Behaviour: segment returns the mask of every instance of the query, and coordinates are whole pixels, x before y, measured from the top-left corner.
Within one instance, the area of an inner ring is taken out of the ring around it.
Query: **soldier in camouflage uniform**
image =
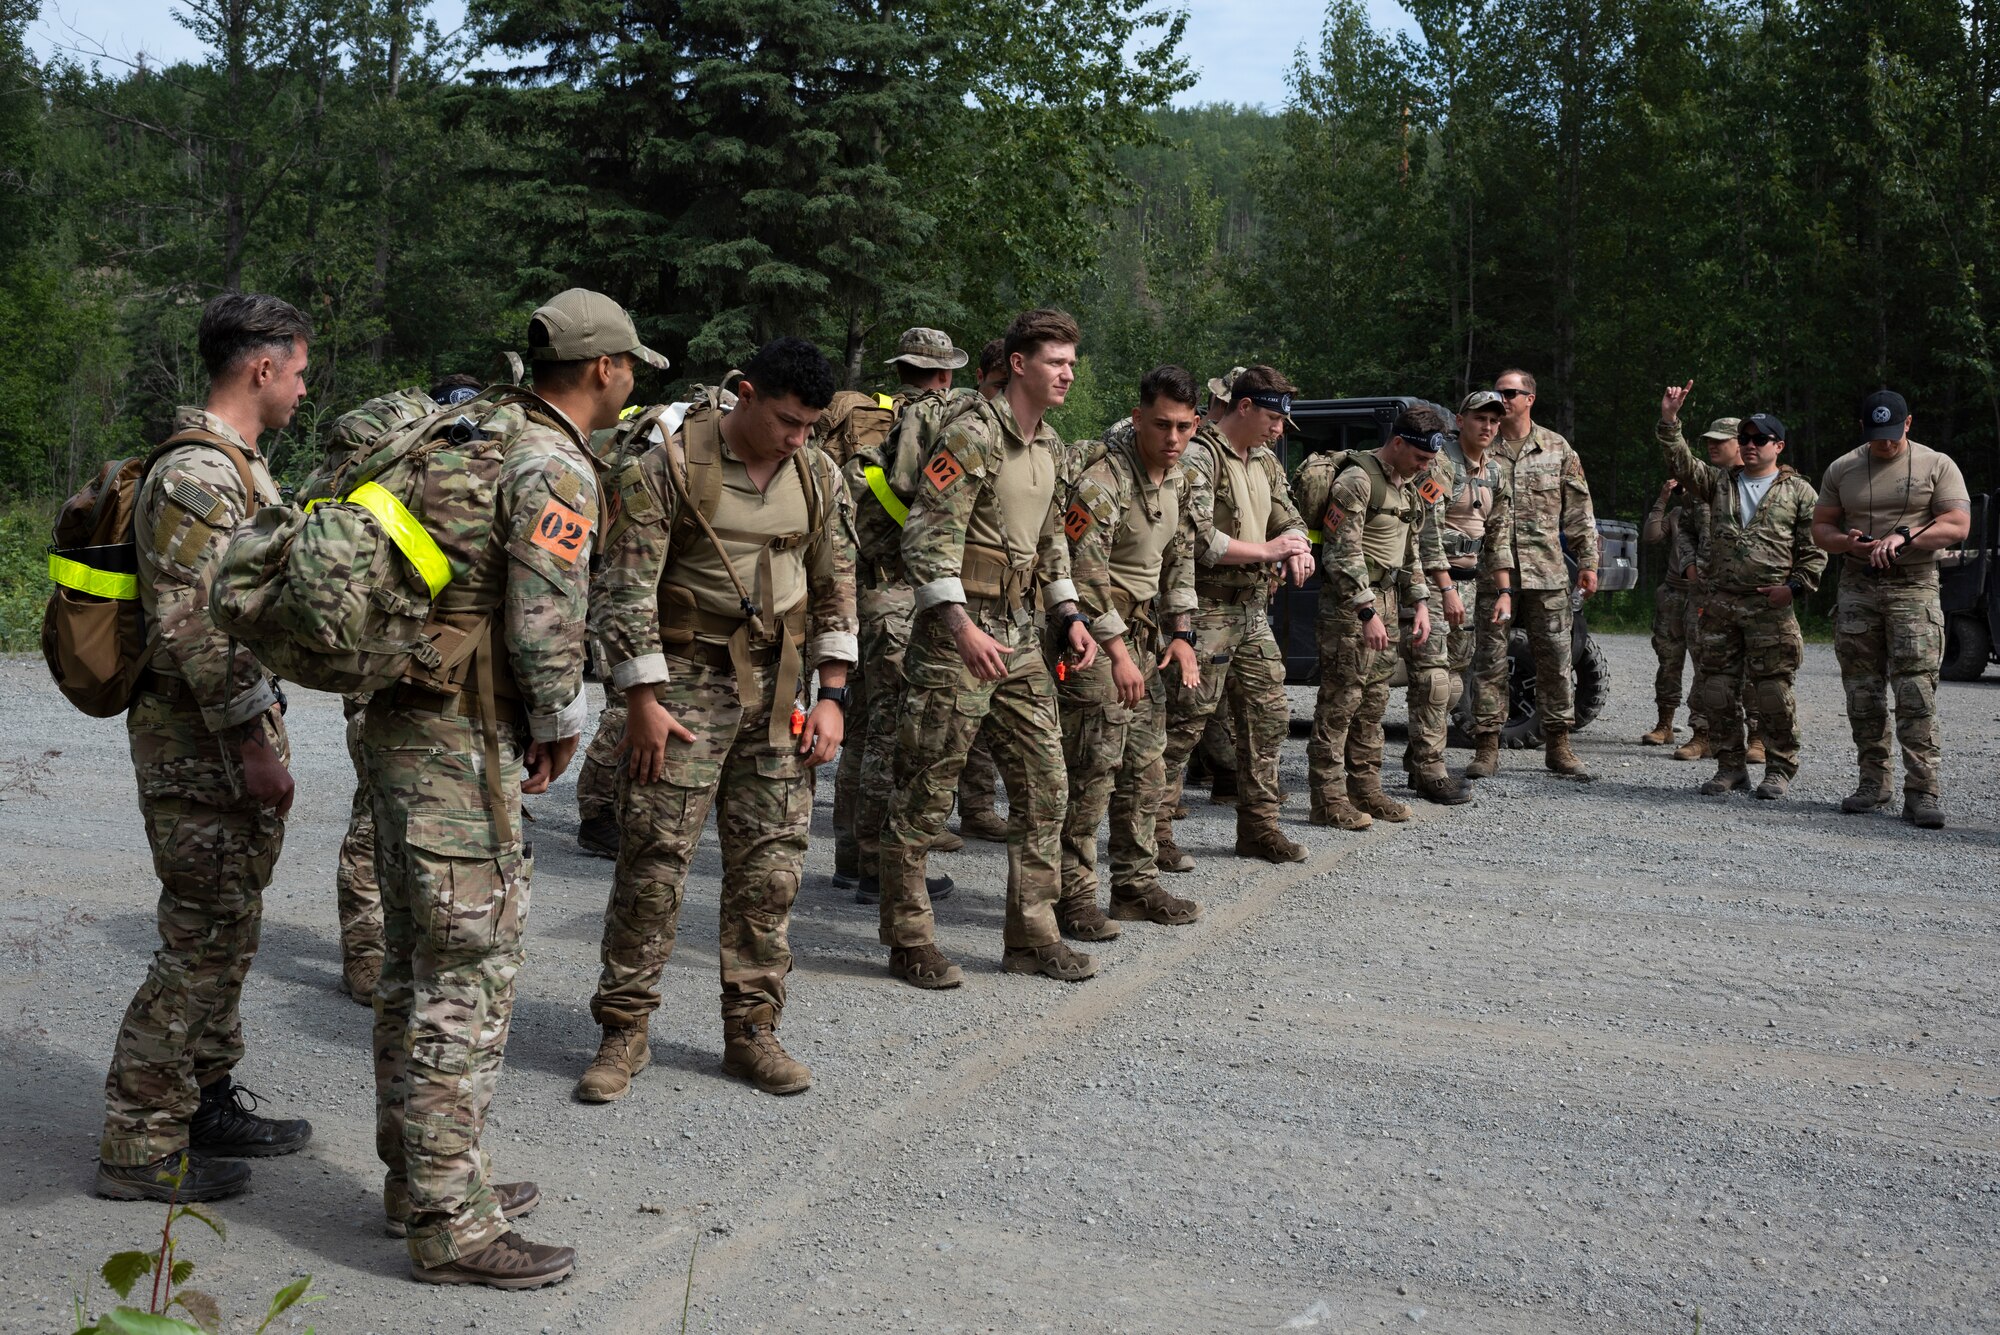
[[[1295,480],[1296,496],[1303,513],[1317,516],[1323,559],[1316,623],[1322,676],[1308,753],[1311,823],[1355,830],[1368,828],[1377,814],[1390,821],[1408,819],[1408,809],[1381,791],[1382,718],[1393,673],[1398,600],[1405,590],[1416,606],[1411,634],[1420,644],[1432,634],[1418,533],[1427,504],[1419,489],[1443,437],[1443,418],[1431,409],[1415,405],[1397,416],[1392,439],[1375,452],[1323,452],[1310,458]]]
[[[1042,655],[1037,610],[1052,614],[1081,671],[1094,662],[1097,646],[1076,606],[1057,479],[1058,437],[1043,415],[1062,402],[1074,377],[1078,328],[1060,311],[1036,310],[1017,316],[1005,336],[1011,379],[994,400],[974,402],[948,425],[922,470],[903,533],[902,561],[915,590],[916,613],[905,663],[907,690],[897,742],[894,792],[881,841],[881,941],[890,948],[890,971],[917,987],[956,987],[963,971],[938,950],[923,874],[929,842],[944,823],[967,751],[984,724],[1007,781],[1010,811],[1009,878],[1003,968],[1077,982],[1095,973],[1095,962],[1061,943],[1054,908],[1060,888],[1061,826],[1068,799],[1053,676]]]
[[[1200,904],[1171,895],[1159,885],[1155,837],[1165,786],[1166,704],[1161,669],[1175,663],[1184,682],[1199,683],[1190,618],[1196,603],[1193,566],[1180,520],[1181,458],[1198,424],[1196,385],[1185,368],[1164,365],[1143,378],[1133,418],[1113,427],[1070,489],[1064,520],[1079,603],[1102,650],[1091,668],[1057,672],[1064,754],[1070,776],[1069,803],[1063,827],[1063,887],[1056,914],[1063,933],[1086,941],[1114,938],[1121,920],[1183,925],[1200,917]],[[1097,830],[1109,808],[1110,814],[1110,917],[1098,902]]]
[[[1937,552],[1964,541],[1970,529],[1970,499],[1961,471],[1951,458],[1909,439],[1910,412],[1903,397],[1884,388],[1863,398],[1859,414],[1866,441],[1827,468],[1814,511],[1813,539],[1825,551],[1843,557],[1834,643],[1861,772],[1856,791],[1842,802],[1842,810],[1856,814],[1876,810],[1891,801],[1893,754],[1889,709],[1894,709],[1894,742],[1900,744],[1904,765],[1904,819],[1923,829],[1944,826],[1935,697],[1945,638],[1938,583]]]
[[[1453,483],[1444,505],[1442,536],[1456,594],[1464,606],[1462,621],[1449,627],[1449,665],[1454,703],[1470,672],[1475,694],[1469,712],[1474,736],[1491,732],[1496,744],[1508,704],[1508,656],[1512,625],[1513,533],[1509,460],[1496,447],[1504,414],[1504,400],[1493,390],[1476,390],[1465,396],[1458,408],[1458,431],[1441,456],[1450,460]],[[1491,776],[1476,757],[1464,772],[1468,780]]]
[[[1827,559],[1810,536],[1815,493],[1810,483],[1778,461],[1784,446],[1784,426],[1770,414],[1758,414],[1739,423],[1740,466],[1721,470],[1694,457],[1679,428],[1678,413],[1693,385],[1667,388],[1662,400],[1662,418],[1656,430],[1670,473],[1693,500],[1708,505],[1710,536],[1703,573],[1698,648],[1718,769],[1700,791],[1714,796],[1749,787],[1740,681],[1757,694],[1767,753],[1766,774],[1755,795],[1768,800],[1784,797],[1798,771],[1799,742],[1792,682],[1803,659],[1803,642],[1791,604],[1817,587]]]
[[[589,561],[601,521],[595,467],[587,445],[591,433],[614,425],[633,388],[636,362],[664,370],[666,360],[642,345],[627,313],[602,294],[570,288],[533,313],[529,330],[535,389],[479,405],[474,437],[498,453],[496,476],[458,493],[424,496],[424,529],[454,560],[454,579],[438,594],[432,623],[478,638],[471,688],[447,695],[408,679],[371,697],[363,739],[375,813],[388,948],[376,1004],[377,1150],[386,1167],[384,1201],[392,1232],[407,1235],[413,1276],[421,1281],[529,1288],[557,1282],[574,1269],[574,1250],[527,1242],[508,1223],[540,1201],[534,1183],[496,1183],[480,1134],[502,1067],[530,903],[532,856],[522,826],[521,795],[544,792],[572,759],[589,712],[583,681]]]
[[[1586,780],[1593,777],[1570,745],[1570,735],[1575,721],[1572,667],[1572,603],[1563,545],[1578,565],[1578,589],[1585,597],[1597,591],[1598,545],[1590,494],[1579,455],[1563,436],[1531,421],[1536,382],[1528,372],[1512,368],[1496,378],[1495,390],[1507,404],[1500,448],[1509,465],[1511,540],[1516,566],[1512,580],[1515,623],[1526,633],[1536,666],[1536,696],[1549,770],[1563,776]],[[1505,679],[1499,677],[1497,690],[1483,679],[1474,768],[1484,775],[1498,769],[1498,725],[1507,708]]]
[[[384,951],[381,899],[375,869],[372,805],[361,745],[367,694],[343,696],[347,747],[356,776],[349,823],[337,857],[336,894],[341,940],[343,990],[360,1005],[371,1005]],[[335,420],[330,433],[328,451],[318,471],[300,488],[299,499],[304,502],[343,495],[345,474],[392,430],[427,416],[442,406],[464,403],[478,394],[483,385],[471,375],[454,374],[425,389],[412,386],[372,399]]]
[[[160,945],[122,1020],[105,1084],[106,1113],[95,1189],[111,1199],[205,1201],[233,1195],[248,1186],[249,1169],[233,1159],[292,1153],[311,1138],[308,1123],[255,1117],[230,1077],[245,1052],[239,1009],[241,990],[258,944],[263,892],[277,862],[293,791],[281,705],[272,680],[252,657],[215,628],[208,607],[209,587],[230,528],[279,496],[255,443],[261,432],[286,426],[303,397],[310,325],[298,311],[274,297],[231,293],[210,301],[201,318],[198,343],[212,383],[206,407],[177,409],[174,435],[154,460],[134,499],[140,607],[158,635],[126,720],[140,806],[161,887],[157,913]],[[173,1175],[191,1150],[177,1196]]]
[[[813,767],[832,759],[843,735],[847,672],[858,656],[852,507],[836,464],[809,438],[834,389],[833,369],[813,344],[788,336],[764,345],[743,368],[734,408],[697,406],[658,443],[628,462],[614,480],[618,510],[592,592],[592,627],[609,649],[612,686],[628,698],[628,759],[619,785],[620,853],[601,944],[602,969],[590,1009],[603,1030],[599,1049],[575,1087],[577,1099],[598,1104],[622,1097],[650,1060],[646,1036],[664,966],[673,948],[687,870],[711,804],[715,804],[722,861],[719,944],[725,1072],[774,1095],[806,1090],[811,1072],[785,1052],[777,1037],[792,960],[786,931],[801,875],[813,802]],[[817,668],[820,686],[810,715],[798,706],[806,672]]]
[[[1429,801],[1448,806],[1470,801],[1470,786],[1450,775],[1444,761],[1452,697],[1449,632],[1464,623],[1465,609],[1450,569],[1445,547],[1447,499],[1466,488],[1465,476],[1449,452],[1457,444],[1444,432],[1444,447],[1433,454],[1426,473],[1417,480],[1424,514],[1418,530],[1420,561],[1429,591],[1427,611],[1428,634],[1419,641],[1414,628],[1415,603],[1408,588],[1399,590],[1398,655],[1406,668],[1408,725],[1403,764],[1408,785]],[[1350,751],[1357,743],[1350,733]],[[1357,769],[1350,756],[1350,771]]]
[[[1189,480],[1182,517],[1197,564],[1196,656],[1203,670],[1200,685],[1168,681],[1169,735],[1164,761],[1174,801],[1164,805],[1158,840],[1160,869],[1186,872],[1194,861],[1173,839],[1171,812],[1178,806],[1187,760],[1226,698],[1236,741],[1237,855],[1275,862],[1302,861],[1306,852],[1279,829],[1278,753],[1289,726],[1283,658],[1268,623],[1268,596],[1281,576],[1301,585],[1313,568],[1304,523],[1292,506],[1282,465],[1270,448],[1287,421],[1292,387],[1274,368],[1257,364],[1210,383],[1211,405],[1183,464]]]
[[[854,886],[857,902],[876,904],[880,896],[880,838],[892,791],[896,733],[905,690],[904,663],[914,611],[914,593],[903,566],[901,548],[904,520],[920,479],[920,471],[953,405],[968,401],[973,391],[952,391],[952,372],[969,359],[942,331],[918,327],[903,332],[894,360],[903,386],[892,400],[897,416],[889,440],[879,449],[860,451],[843,465],[843,475],[854,502],[858,555],[860,635],[865,688],[842,753],[843,773],[852,759],[856,772]],[[954,884],[947,875],[927,880],[933,899],[948,896]],[[964,843],[946,830],[933,842],[932,851],[953,851]]]

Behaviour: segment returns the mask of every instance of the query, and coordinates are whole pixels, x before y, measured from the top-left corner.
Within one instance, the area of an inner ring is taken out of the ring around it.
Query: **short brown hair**
[[[979,356],[978,375],[982,379],[996,369],[1004,372],[1008,365],[1004,338],[994,338],[985,344]]]
[[[1268,364],[1254,364],[1245,368],[1228,387],[1232,405],[1243,396],[1253,394],[1297,394],[1297,389],[1284,375]]]
[[[1448,431],[1449,427],[1443,415],[1428,404],[1416,403],[1405,408],[1394,421],[1392,429],[1394,435],[1422,439],[1437,433]]]
[[[218,378],[243,359],[275,348],[290,354],[295,341],[311,341],[312,329],[308,318],[290,303],[269,294],[228,292],[214,298],[205,305],[197,328],[198,351],[212,381]]]
[[[1047,344],[1080,344],[1081,333],[1074,319],[1063,311],[1052,308],[1038,308],[1018,314],[1010,324],[1003,338],[1003,354],[1011,367],[1011,357],[1017,353],[1031,356]]]
[[[1509,367],[1495,374],[1494,381],[1496,386],[1499,379],[1510,375],[1518,377],[1521,382],[1521,387],[1533,394],[1537,392],[1537,383],[1533,374],[1523,369]]]

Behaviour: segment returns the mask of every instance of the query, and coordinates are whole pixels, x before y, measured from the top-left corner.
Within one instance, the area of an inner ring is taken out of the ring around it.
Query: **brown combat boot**
[[[556,1283],[572,1274],[577,1256],[573,1248],[534,1244],[510,1231],[479,1251],[440,1266],[425,1267],[412,1262],[412,1277],[421,1282],[437,1284],[471,1284],[509,1290],[534,1289]]]
[[[1059,981],[1074,982],[1091,978],[1098,970],[1093,957],[1076,951],[1059,941],[1048,945],[1031,947],[1009,947],[1004,950],[1002,964],[1005,972],[1017,974],[1039,974]]]
[[[1191,872],[1195,866],[1195,860],[1175,842],[1173,824],[1170,820],[1160,819],[1156,824],[1157,866],[1161,872],[1178,873]]]
[[[745,1080],[764,1092],[775,1095],[800,1093],[811,1086],[810,1068],[785,1053],[776,1034],[777,1011],[769,1004],[753,1007],[740,1018],[724,1020],[725,1048],[720,1068],[725,1074]]]
[[[1661,706],[1658,712],[1658,718],[1654,729],[1642,735],[1639,740],[1641,745],[1650,746],[1666,745],[1673,742],[1675,735],[1675,708]]]
[[[1393,823],[1407,822],[1411,817],[1411,809],[1405,804],[1388,796],[1380,786],[1379,779],[1357,782],[1350,778],[1347,795],[1354,806],[1374,818]]]
[[[914,986],[929,990],[941,990],[960,987],[964,976],[961,968],[938,950],[932,942],[916,946],[892,948],[889,965],[892,974]]]
[[[1746,748],[1746,763],[1750,765],[1761,765],[1766,763],[1767,758],[1765,745],[1763,739],[1753,731],[1749,736]]]
[[[1408,776],[1408,786],[1430,802],[1440,805],[1456,805],[1468,803],[1472,798],[1470,785],[1450,775],[1448,771],[1431,774],[1412,774]]]
[[[373,995],[382,973],[383,956],[375,954],[361,954],[346,959],[343,964],[342,990],[352,999],[363,1006],[372,1006]]]
[[[1370,815],[1354,806],[1345,796],[1341,795],[1325,800],[1314,797],[1309,817],[1310,823],[1316,826],[1331,827],[1357,831],[1370,828],[1374,822]]]
[[[574,1088],[574,1096],[578,1101],[588,1103],[608,1103],[624,1097],[629,1091],[632,1079],[651,1063],[647,1022],[632,1025],[608,1025],[604,1027],[599,1049]]]
[[[1850,814],[1860,814],[1875,811],[1887,805],[1893,796],[1889,776],[1864,774],[1859,781],[1856,790],[1841,802],[1841,811]]]
[[[1703,795],[1721,795],[1750,788],[1750,782],[1747,770],[1739,768],[1735,769],[1719,768],[1715,775],[1701,785],[1699,792]]]
[[[933,853],[950,853],[964,850],[965,842],[960,835],[949,830],[941,830],[930,842],[929,851]]]
[[[1673,753],[1673,759],[1684,761],[1694,761],[1711,758],[1713,753],[1710,736],[1705,726],[1697,726],[1689,740]]]
[[[989,808],[982,810],[960,810],[959,831],[964,837],[993,842],[1006,843],[1008,836],[1008,822],[994,809]]]
[[[1778,800],[1784,798],[1790,790],[1790,778],[1781,773],[1767,771],[1765,778],[1755,790],[1756,797],[1763,800]]]
[[[1238,857],[1254,858],[1277,864],[1301,862],[1307,859],[1307,850],[1284,835],[1272,817],[1247,822],[1239,812],[1234,852]]]
[[[1551,727],[1544,728],[1545,742],[1545,764],[1550,771],[1562,776],[1587,781],[1594,777],[1571,747],[1569,739],[1570,731],[1567,727]]]
[[[1500,740],[1497,732],[1479,732],[1475,737],[1474,757],[1464,771],[1466,778],[1475,780],[1491,777],[1496,774],[1499,766]]]
[[[1060,933],[1075,940],[1098,941],[1116,939],[1121,933],[1121,929],[1108,917],[1093,896],[1071,900],[1060,900],[1055,907]]]
[[[1934,794],[1906,791],[1902,817],[1906,821],[1921,829],[1942,829],[1945,824],[1945,818],[1939,797]]]
[[[1110,918],[1121,921],[1146,921],[1158,924],[1176,926],[1192,923],[1201,917],[1203,909],[1199,902],[1172,895],[1156,883],[1136,892],[1114,889],[1111,897]]]

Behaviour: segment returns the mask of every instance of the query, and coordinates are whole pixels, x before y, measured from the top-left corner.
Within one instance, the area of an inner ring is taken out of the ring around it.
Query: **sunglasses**
[[[1517,397],[1523,396],[1534,397],[1533,392],[1522,388],[1497,388],[1493,391],[1505,400],[1510,402]]]
[[[1736,437],[1740,447],[1763,448],[1775,439],[1768,435],[1751,433],[1744,433]]]

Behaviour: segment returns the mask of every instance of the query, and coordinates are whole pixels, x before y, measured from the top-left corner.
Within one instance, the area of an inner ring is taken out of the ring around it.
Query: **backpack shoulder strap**
[[[676,530],[692,522],[722,558],[722,565],[758,638],[769,638],[761,610],[737,574],[709,518],[721,499],[720,411],[705,404],[692,409],[683,420],[680,430],[668,436],[665,446],[668,478],[680,493],[681,502],[675,523]],[[668,561],[670,565],[676,536],[670,531]]]
[[[173,433],[144,459],[137,482],[141,485],[159,459],[172,450],[187,444],[201,444],[220,452],[232,462],[244,488],[246,499],[246,511],[256,508],[260,501],[249,458],[235,445],[215,433],[197,428],[189,428]]]
[[[1369,513],[1380,513],[1385,510],[1389,490],[1386,474],[1378,457],[1369,451],[1349,452],[1345,467],[1358,467],[1367,474],[1370,484]]]

